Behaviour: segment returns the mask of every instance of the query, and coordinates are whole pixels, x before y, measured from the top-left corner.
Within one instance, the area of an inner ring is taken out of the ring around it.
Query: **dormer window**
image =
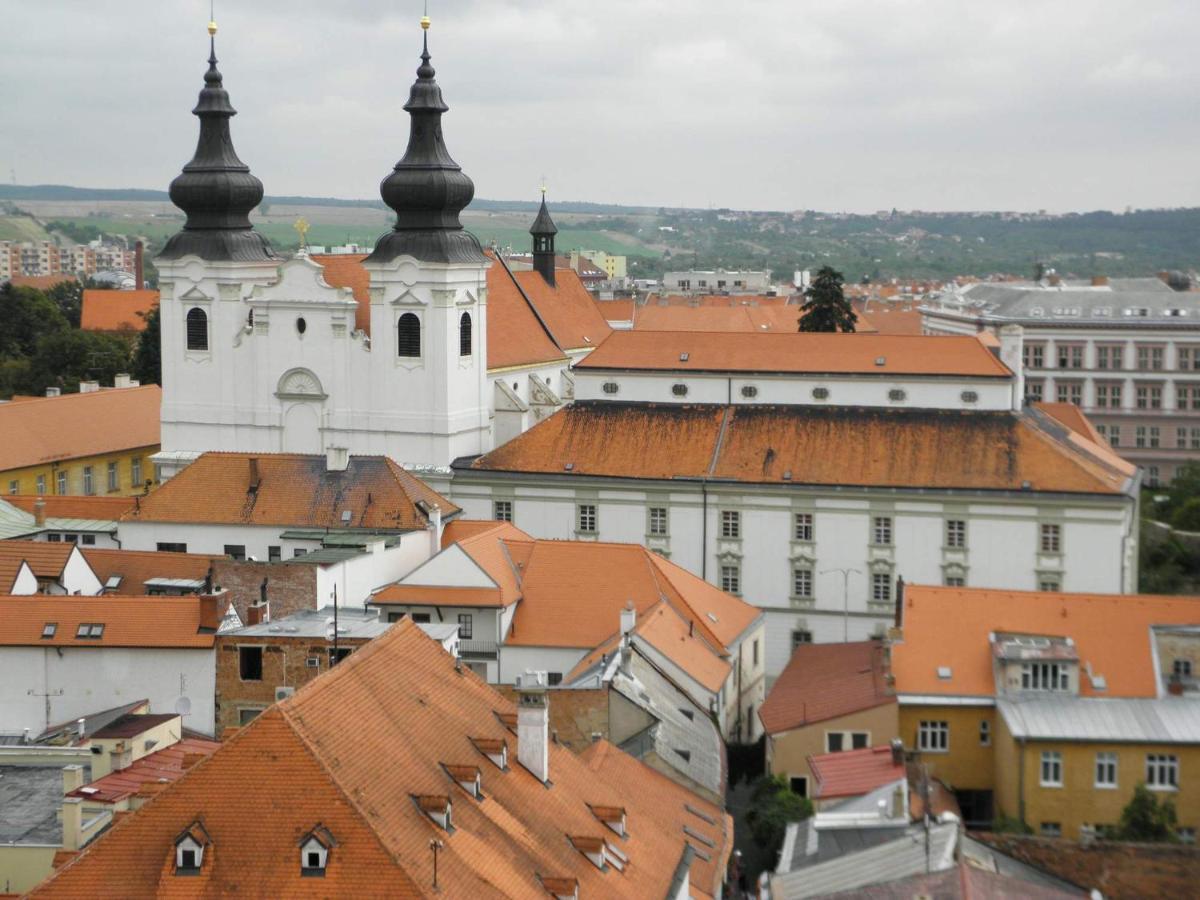
[[[453,780],[474,799],[482,799],[482,783],[481,772],[477,766],[454,765],[445,765],[444,768]]]
[[[507,768],[508,760],[507,743],[502,739],[496,739],[476,738],[471,741],[477,749],[486,756],[495,765],[502,770]]]
[[[323,826],[319,825],[301,838],[299,844],[301,871],[302,877],[323,877],[328,867],[331,849],[337,844],[328,829]]]
[[[578,880],[574,878],[553,877],[542,875],[540,879],[547,892],[557,900],[579,900]]]
[[[202,868],[206,848],[212,841],[200,822],[195,822],[175,838],[175,874],[179,876],[198,875]]]
[[[448,795],[421,795],[414,798],[419,809],[423,812],[433,821],[448,832],[452,830],[452,803]]]
[[[604,871],[606,867],[607,856],[605,851],[606,843],[603,838],[586,836],[573,836],[569,838],[573,846],[599,869]]]
[[[593,815],[616,834],[622,836],[626,836],[626,810],[622,807],[598,806],[590,806]]]
[[[1034,662],[1021,665],[1021,681],[1023,690],[1048,691],[1070,691],[1070,685],[1069,669],[1066,664],[1054,662]]]

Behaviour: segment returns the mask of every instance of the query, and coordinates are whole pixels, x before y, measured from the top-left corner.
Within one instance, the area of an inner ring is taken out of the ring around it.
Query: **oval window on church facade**
[[[299,317],[296,321],[296,327],[297,331],[300,335],[304,335],[307,327],[305,319],[303,317]]]
[[[419,358],[421,354],[421,325],[419,317],[413,313],[406,313],[399,317],[397,325],[397,356],[405,358]]]

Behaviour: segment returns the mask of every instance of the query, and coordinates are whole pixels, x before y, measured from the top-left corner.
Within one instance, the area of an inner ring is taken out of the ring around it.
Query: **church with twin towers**
[[[264,198],[263,184],[235,152],[231,134],[232,106],[215,53],[215,23],[210,23],[210,57],[194,113],[200,124],[196,153],[170,185],[170,198],[187,216],[182,230],[168,239],[158,257],[163,400],[160,452],[155,459],[166,479],[206,451],[324,454],[381,454],[433,476],[457,458],[482,454],[552,414],[574,396],[571,364],[592,350],[611,330],[572,269],[555,267],[555,227],[544,200],[531,229],[533,268],[522,271],[479,243],[462,225],[459,214],[473,200],[474,184],[450,155],[443,137],[442,116],[448,111],[430,59],[427,17],[420,62],[404,108],[411,118],[407,149],[379,186],[382,199],[395,213],[394,227],[378,239],[370,255],[280,255],[251,224],[250,213]]]

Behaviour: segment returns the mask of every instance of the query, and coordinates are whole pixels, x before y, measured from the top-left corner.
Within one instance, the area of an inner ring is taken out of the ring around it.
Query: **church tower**
[[[163,451],[155,458],[167,478],[205,449],[227,449],[212,440],[211,422],[228,422],[224,400],[236,386],[223,385],[229,367],[223,357],[247,322],[243,299],[255,287],[275,280],[280,262],[267,240],[252,228],[248,215],[263,199],[263,186],[238,157],[231,139],[230,120],[235,114],[215,59],[216,22],[209,22],[210,55],[199,100],[192,112],[201,121],[196,153],[170,185],[170,200],[187,215],[183,229],[169,239],[155,261],[160,275],[160,318],[163,397],[161,442]]]
[[[557,229],[549,213],[545,198],[545,188],[543,188],[541,206],[530,230],[533,240],[533,267],[551,287],[555,286],[555,237]]]
[[[410,134],[405,154],[381,183],[381,197],[396,214],[393,230],[381,236],[363,264],[370,276],[371,361],[374,377],[398,386],[387,415],[389,431],[403,433],[403,462],[444,466],[459,456],[478,454],[490,449],[490,405],[487,384],[486,275],[491,262],[474,236],[464,230],[458,215],[473,199],[474,184],[451,157],[443,139],[441,116],[447,111],[428,50],[429,17],[421,19],[425,39],[416,78],[404,108],[410,114]]]

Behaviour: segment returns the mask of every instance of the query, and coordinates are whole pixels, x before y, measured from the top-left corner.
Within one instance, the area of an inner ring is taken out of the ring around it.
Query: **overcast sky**
[[[1085,209],[1200,205],[1200,2],[1193,0],[589,0],[431,0],[431,53],[450,112],[443,121],[448,148],[486,199],[534,199],[544,173],[553,199],[639,204],[865,211],[880,209]],[[196,120],[191,115],[207,57],[208,0],[6,1],[0,71],[0,172],[5,180],[100,187],[165,188],[194,150]],[[270,193],[375,198],[379,181],[404,151],[408,124],[403,108],[420,54],[419,0],[218,0],[218,57],[238,115],[233,122],[236,148]]]

